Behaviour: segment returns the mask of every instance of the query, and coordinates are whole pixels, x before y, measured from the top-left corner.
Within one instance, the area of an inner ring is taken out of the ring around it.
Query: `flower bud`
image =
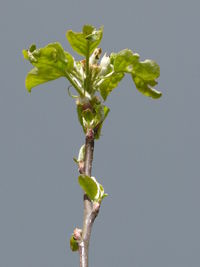
[[[98,61],[101,53],[102,51],[102,49],[100,48],[96,48],[91,56],[90,55],[89,64],[92,65],[97,64]]]
[[[100,65],[101,68],[100,75],[103,75],[107,72],[110,65],[110,57],[108,56],[106,56],[106,52],[101,60]]]

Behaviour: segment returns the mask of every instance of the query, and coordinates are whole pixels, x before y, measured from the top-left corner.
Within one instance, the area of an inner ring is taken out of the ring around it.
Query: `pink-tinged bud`
[[[81,240],[82,236],[82,229],[76,228],[75,228],[73,234],[74,239],[78,241]]]

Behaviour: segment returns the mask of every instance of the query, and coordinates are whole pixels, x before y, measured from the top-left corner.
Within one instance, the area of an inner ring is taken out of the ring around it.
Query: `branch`
[[[88,262],[89,244],[92,228],[95,219],[99,211],[100,205],[99,203],[94,203],[90,200],[86,194],[84,194],[84,213],[83,220],[82,237],[80,242],[79,243],[80,264],[80,267],[88,267]],[[90,176],[91,176],[92,164],[93,159],[94,143],[94,134],[93,130],[89,130],[86,134],[85,145],[85,152],[84,167],[84,171],[85,175]]]

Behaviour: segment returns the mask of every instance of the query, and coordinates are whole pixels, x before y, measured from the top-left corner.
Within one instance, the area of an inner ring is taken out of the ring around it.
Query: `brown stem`
[[[80,263],[80,267],[88,267],[88,260],[89,244],[93,223],[98,213],[100,207],[96,208],[92,201],[88,198],[86,194],[84,194],[84,213],[83,220],[82,237],[81,241],[79,244]],[[84,167],[84,171],[85,175],[90,176],[91,176],[92,164],[93,159],[94,143],[94,134],[91,130],[87,132],[85,142],[85,152]]]

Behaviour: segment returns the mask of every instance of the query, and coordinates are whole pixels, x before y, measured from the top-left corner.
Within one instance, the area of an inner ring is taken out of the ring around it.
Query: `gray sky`
[[[123,266],[146,267],[200,267],[200,215],[199,211],[200,193],[200,137],[199,115],[200,115],[199,61],[200,38],[199,33],[200,17],[200,1],[172,0],[165,1],[159,0],[88,1],[64,0],[50,1],[34,0],[1,0],[0,17],[1,48],[0,53],[1,84],[0,95],[0,174],[0,267],[63,267],[78,266],[78,254],[71,252],[69,248],[69,238],[74,227],[82,225],[82,194],[77,181],[78,173],[72,157],[77,155],[79,148],[85,140],[76,117],[74,101],[67,96],[68,81],[60,79],[33,89],[31,96],[25,90],[24,81],[27,73],[32,66],[22,58],[21,50],[34,42],[40,47],[50,42],[59,41],[67,51],[72,52],[65,37],[66,30],[80,31],[83,24],[89,23],[98,27],[104,24],[104,35],[101,46],[104,52],[119,51],[124,48],[129,48],[141,55],[141,59],[151,58],[157,61],[162,69],[158,87],[163,93],[163,97],[156,101],[142,96],[135,88],[128,75],[113,92],[106,103],[112,109],[104,125],[101,140],[96,143],[93,173],[104,186],[109,196],[103,202],[100,213],[94,225],[90,253],[90,266],[101,267],[119,267]]]

